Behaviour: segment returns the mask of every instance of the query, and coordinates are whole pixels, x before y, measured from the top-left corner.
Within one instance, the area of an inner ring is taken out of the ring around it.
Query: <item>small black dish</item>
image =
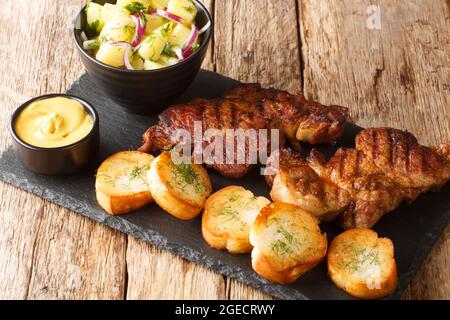
[[[77,17],[73,33],[74,39],[84,65],[88,72],[96,81],[101,89],[113,100],[129,112],[141,114],[158,114],[177,99],[191,84],[199,71],[205,57],[207,49],[213,33],[213,20],[207,9],[197,0],[192,0],[198,9],[196,24],[200,28],[210,22],[211,26],[202,36],[202,42],[198,50],[188,58],[172,66],[156,70],[142,71],[126,70],[113,67],[96,60],[83,49],[83,41],[80,36],[86,25],[86,16],[84,7]],[[115,0],[95,0],[100,4],[117,2]]]
[[[100,138],[99,131],[99,117],[95,109],[85,101],[77,97],[64,94],[50,94],[37,97],[26,102],[19,107],[13,114],[10,123],[10,132],[13,138],[13,147],[16,154],[26,168],[31,171],[39,174],[50,175],[67,175],[75,173],[79,171],[84,167],[93,159],[95,159],[98,151]],[[18,117],[22,110],[35,101],[42,100],[55,97],[63,97],[75,100],[81,103],[84,107],[87,113],[92,117],[94,124],[92,129],[88,135],[81,140],[73,144],[67,146],[54,148],[47,148],[37,147],[29,144],[20,139],[15,131],[15,124]]]

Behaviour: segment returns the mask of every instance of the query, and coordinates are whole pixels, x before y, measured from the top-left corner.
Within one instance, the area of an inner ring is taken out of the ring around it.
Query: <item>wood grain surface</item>
[[[349,106],[354,121],[363,126],[392,126],[413,131],[423,143],[436,144],[450,139],[450,31],[449,0],[374,1],[256,0],[204,0],[215,20],[216,30],[204,67],[243,81],[254,81],[295,92],[304,91],[307,96],[322,102]],[[272,298],[211,271],[167,253],[0,182],[0,299],[270,299]],[[81,0],[54,1],[50,0],[3,0],[0,7],[1,41],[0,78],[0,151],[9,145],[8,121],[14,108],[29,98],[43,93],[62,92],[84,71],[71,39],[71,20],[82,4]],[[450,299],[450,227],[445,231],[405,295],[404,299]],[[20,17],[19,23],[11,24],[11,17]],[[379,9],[381,25],[373,15]]]

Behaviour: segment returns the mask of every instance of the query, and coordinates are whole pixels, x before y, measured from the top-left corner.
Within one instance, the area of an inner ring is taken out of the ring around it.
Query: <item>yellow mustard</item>
[[[22,110],[17,119],[15,125],[15,131],[19,138],[25,142],[36,147],[49,148],[53,148],[67,146],[80,141],[90,133],[94,125],[92,117],[88,115],[82,104],[75,100],[62,97],[55,97],[34,102]]]

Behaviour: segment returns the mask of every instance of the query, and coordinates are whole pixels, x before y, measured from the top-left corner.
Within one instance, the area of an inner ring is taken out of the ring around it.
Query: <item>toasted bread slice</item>
[[[231,253],[236,254],[241,254],[250,252],[253,248],[249,241],[249,234],[250,226],[254,221],[260,210],[271,202],[266,197],[257,197],[250,191],[238,186],[230,186],[219,191],[213,194],[206,202],[202,219],[202,231],[205,241],[212,247],[219,250],[227,250]]]
[[[300,276],[314,267],[325,257],[327,249],[327,239],[326,234],[322,234],[319,225],[319,220],[308,212],[295,205],[279,202],[275,202],[263,208],[250,229],[250,241],[254,248],[252,252],[252,265],[254,270],[263,277],[273,282],[281,284],[292,283]]]
[[[171,153],[165,152],[156,158],[148,174],[148,181],[152,195],[157,204],[167,212],[172,215],[182,220],[190,220],[196,217],[202,210],[207,199],[210,195],[212,191],[212,187],[210,179],[207,172],[201,165],[191,164],[175,164],[172,160]]]
[[[115,215],[124,214],[139,209],[152,202],[152,198],[147,181],[147,174],[154,159],[154,157],[148,154],[136,151],[128,151],[115,154],[102,163],[97,172],[95,185],[97,201],[102,208],[110,214]]]
[[[392,241],[386,238],[378,238],[377,233],[371,230],[359,228],[349,230],[339,235],[332,242],[328,254],[328,271],[331,278],[336,285],[351,295],[358,298],[365,299],[375,299],[384,297],[390,295],[395,291],[397,284],[397,276],[396,263],[394,257],[394,247]]]

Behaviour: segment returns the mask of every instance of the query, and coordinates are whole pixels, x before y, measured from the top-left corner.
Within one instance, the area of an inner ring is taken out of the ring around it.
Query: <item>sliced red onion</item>
[[[89,40],[84,31],[82,31],[80,35],[80,38],[84,41],[88,41]]]
[[[166,18],[175,22],[183,24],[185,20],[180,17],[165,10],[161,9],[156,9],[155,11],[156,15],[158,15],[162,17]]]
[[[191,33],[190,34],[188,40],[184,46],[182,52],[182,54],[184,58],[188,58],[193,52],[193,46],[196,42],[198,38],[199,34],[197,29],[195,25],[192,25]]]
[[[124,56],[124,63],[125,67],[129,70],[135,70],[131,63],[129,58],[132,51],[132,48],[130,44],[126,42],[113,42],[112,45],[121,47],[125,49]]]
[[[142,20],[139,14],[138,13],[134,13],[131,17],[136,26],[135,30],[135,34],[132,43],[132,47],[136,47],[141,41],[145,33],[145,25],[142,24]]]
[[[87,40],[83,42],[83,48],[86,50],[92,50],[92,49],[91,45],[95,43],[97,41],[95,40]]]
[[[181,60],[185,59],[184,58],[183,54],[182,49],[178,48],[174,50],[175,53],[177,57]]]
[[[124,58],[124,62],[127,69],[130,70],[135,70],[131,63],[129,58],[132,51],[131,47],[127,47],[129,48],[125,50]]]
[[[203,34],[205,32],[209,29],[211,25],[211,21],[208,21],[208,22],[203,28],[198,31],[199,35]]]

